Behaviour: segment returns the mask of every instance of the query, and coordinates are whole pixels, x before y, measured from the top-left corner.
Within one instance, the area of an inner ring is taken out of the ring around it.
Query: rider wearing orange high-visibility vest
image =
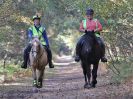
[[[50,49],[48,40],[47,35],[45,28],[46,27],[43,27],[40,23],[40,19],[41,19],[38,15],[34,15],[36,16],[33,16],[34,25],[29,28],[28,31],[28,37],[30,42],[32,39],[32,37],[36,37],[36,36],[40,38],[40,40],[41,44],[45,47],[48,54],[48,58],[49,66],[50,68],[54,68],[54,66],[52,62],[52,54]],[[25,48],[24,53],[24,61],[22,65],[21,66],[21,67],[26,69],[27,67],[27,62],[29,58],[29,53],[31,49],[32,45],[29,43],[27,47]]]
[[[86,10],[86,17],[80,24],[80,30],[79,28],[80,32],[86,33],[90,32],[94,32],[95,34],[96,39],[98,43],[102,49],[102,54],[101,61],[103,62],[107,62],[107,58],[105,56],[105,45],[101,37],[100,36],[100,31],[102,30],[102,26],[98,20],[97,19],[93,19],[93,15],[94,13],[93,9],[90,8]],[[80,44],[82,41],[82,39],[80,39],[77,44],[76,49],[76,53],[75,60],[76,62],[80,61],[80,57],[79,52],[80,54],[80,47],[81,49],[80,45],[82,44]]]

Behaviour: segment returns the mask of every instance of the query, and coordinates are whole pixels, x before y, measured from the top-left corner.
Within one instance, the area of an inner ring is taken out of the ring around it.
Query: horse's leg
[[[37,78],[36,74],[36,70],[32,65],[32,69],[33,81],[33,86],[36,87],[37,87]]]
[[[44,70],[44,69],[40,70],[38,70],[38,88],[42,88],[43,83],[42,85],[43,80]]]
[[[38,79],[38,87],[41,88],[42,88],[43,84],[43,80],[44,70],[39,71],[41,72],[40,75],[40,77]]]
[[[83,69],[84,79],[85,77],[85,83],[89,83],[87,81],[87,74],[86,76],[87,73],[85,69]]]
[[[97,63],[93,65],[92,76],[92,81],[91,86],[95,88],[96,83],[97,85],[97,79],[96,81],[97,77],[97,73],[98,67],[99,64]]]
[[[87,65],[87,71],[88,83],[90,84],[91,72],[91,65]]]
[[[86,88],[88,84],[87,79],[87,74],[85,66],[85,65],[82,61],[82,67],[85,80],[85,83],[84,88]]]
[[[90,88],[91,87],[90,84],[91,72],[91,64],[89,64],[86,66],[87,72],[88,83],[87,88]]]

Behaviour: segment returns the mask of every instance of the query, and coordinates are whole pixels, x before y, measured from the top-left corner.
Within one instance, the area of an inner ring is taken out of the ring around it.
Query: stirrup
[[[21,66],[21,68],[26,69],[27,69],[27,64],[26,64],[23,62]]]
[[[103,57],[101,58],[101,62],[107,62],[107,58]]]

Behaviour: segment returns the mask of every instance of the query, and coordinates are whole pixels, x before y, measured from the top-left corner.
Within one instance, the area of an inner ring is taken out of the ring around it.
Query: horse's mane
[[[91,46],[95,43],[95,35],[92,33],[86,33],[82,39],[83,39],[82,45],[83,44],[87,45],[86,46],[87,48],[88,45]]]

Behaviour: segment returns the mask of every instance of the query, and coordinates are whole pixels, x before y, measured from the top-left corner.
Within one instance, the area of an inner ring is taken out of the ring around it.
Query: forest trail
[[[82,71],[82,69],[79,63],[77,63],[73,62],[73,59],[69,56],[63,56],[65,57],[61,57],[57,58],[54,69],[49,69],[47,65],[47,67],[45,71],[45,77],[43,83],[43,88],[39,89],[36,89],[32,87],[32,77],[24,77],[13,82],[2,84],[0,86],[0,99],[133,99],[133,80],[127,83],[118,85],[116,84],[112,84],[110,81],[111,77],[109,72],[107,71],[105,66],[101,64],[98,73],[98,83],[96,87],[97,88],[89,89],[84,89],[84,79]]]

